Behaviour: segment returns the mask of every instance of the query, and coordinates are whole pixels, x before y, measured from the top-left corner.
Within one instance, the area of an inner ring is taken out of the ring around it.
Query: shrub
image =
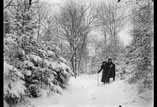
[[[25,96],[25,92],[26,88],[24,85],[25,82],[20,78],[23,78],[23,76],[21,72],[17,69],[14,67],[10,65],[5,62],[4,63],[4,98],[9,105],[14,104],[15,104],[22,101],[24,96]]]

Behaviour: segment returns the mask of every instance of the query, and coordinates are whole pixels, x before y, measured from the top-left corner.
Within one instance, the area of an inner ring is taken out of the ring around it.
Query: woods
[[[11,19],[7,19],[5,25],[6,28],[4,38],[4,77],[5,85],[4,89],[5,91],[4,96],[4,100],[11,106],[18,103],[22,101],[27,97],[37,97],[41,96],[42,89],[46,91],[44,92],[52,92],[61,93],[59,88],[66,88],[69,77],[73,74],[65,59],[58,55],[56,51],[51,46],[45,45],[44,40],[41,39],[39,43],[37,36],[38,36],[38,27],[42,25],[38,25],[38,14],[36,14],[37,10],[37,4],[32,5],[28,8],[28,4],[26,3],[25,5],[25,1],[18,0],[15,2],[17,6],[10,7],[5,10],[5,15],[9,17]]]
[[[142,80],[142,84],[143,82],[146,88],[147,87],[152,88],[153,80],[153,64],[152,60],[153,56],[153,20],[153,5],[151,1],[143,1],[141,4],[143,3],[143,5],[138,4],[140,5],[133,10],[133,26],[133,31],[132,31],[134,39],[131,46],[129,50],[128,57],[129,55],[130,63],[131,63],[136,65],[134,73],[134,79],[138,80]]]
[[[123,8],[124,6],[123,7],[117,3],[115,1],[111,0],[112,1],[108,3],[102,2],[101,1],[100,5],[98,5],[97,10],[97,18],[98,22],[97,22],[101,28],[102,32],[103,32],[105,45],[104,50],[105,56],[103,57],[109,57],[109,56],[114,58],[114,60],[117,56],[115,55],[119,53],[116,51],[119,51],[120,47],[121,47],[118,39],[120,38],[117,37],[119,32],[123,29],[126,22],[128,16],[126,16],[126,10],[123,10],[126,8]]]
[[[127,81],[128,84],[138,84],[139,92],[142,90],[153,90],[154,62],[153,58],[154,40],[154,17],[153,19],[154,11],[154,2],[151,0],[142,0],[128,1],[128,3],[122,0],[121,1],[111,0],[107,2],[103,1],[94,2],[94,1],[87,2],[80,0],[67,0],[60,4],[50,4],[42,0],[4,0],[4,33],[3,37],[4,45],[3,43],[4,69],[4,101],[6,106],[12,107],[12,106],[20,103],[27,102],[26,99],[52,95],[55,93],[62,94],[62,89],[67,89],[69,80],[73,76],[76,78],[83,74],[95,74],[101,66],[101,63],[111,57],[116,66],[116,78],[120,78]],[[127,36],[132,37],[132,40],[126,45],[122,39],[121,35],[126,37]],[[128,26],[128,32],[125,31],[125,34],[120,33]],[[121,78],[120,74],[125,78]]]
[[[56,16],[57,21],[59,24],[60,28],[60,32],[62,32],[66,40],[69,44],[71,56],[70,57],[71,64],[73,71],[77,76],[80,71],[80,65],[82,62],[83,54],[86,54],[87,36],[90,31],[92,27],[93,21],[94,19],[91,13],[91,7],[87,6],[84,4],[79,4],[73,1],[72,1],[65,3],[65,7],[62,8],[60,13],[59,16]]]

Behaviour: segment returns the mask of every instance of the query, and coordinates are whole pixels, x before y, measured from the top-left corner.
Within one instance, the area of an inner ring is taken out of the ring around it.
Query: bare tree
[[[43,22],[48,18],[46,16],[48,15],[47,8],[46,9],[46,4],[42,3],[44,2],[39,2],[37,6],[37,10],[38,20],[38,29],[37,34],[38,32],[37,37],[38,42],[40,39],[39,40],[41,33],[41,28],[43,24]]]
[[[90,32],[94,18],[91,16],[89,7],[85,5],[79,3],[79,4],[73,1],[69,1],[71,2],[67,2],[63,8],[61,8],[61,12],[58,17],[56,17],[60,26],[60,30],[61,30],[65,38],[68,42],[70,46],[71,53],[71,57],[70,59],[73,70],[77,76],[79,65],[78,63],[80,63],[82,55],[83,47],[84,47],[86,43],[85,43],[87,38],[87,34]]]
[[[102,31],[105,39],[105,46],[110,46],[109,50],[107,51],[112,51],[110,50],[117,47],[119,43],[118,42],[118,36],[117,38],[118,33],[122,30],[125,24],[127,16],[125,14],[125,9],[123,7],[119,6],[120,5],[116,2],[112,1],[108,2],[110,3],[102,2],[98,5],[97,12],[97,18],[99,26],[101,26]],[[110,42],[108,42],[109,40],[110,38]]]

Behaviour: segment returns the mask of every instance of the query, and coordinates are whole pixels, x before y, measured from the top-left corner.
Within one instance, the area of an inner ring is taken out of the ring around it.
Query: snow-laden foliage
[[[59,46],[55,44],[51,41],[44,41],[44,43],[47,45],[43,45],[43,41],[44,40],[40,39],[40,43],[37,39],[36,36],[37,36],[36,32],[38,31],[37,27],[39,27],[36,11],[37,7],[37,2],[36,2],[32,5],[29,7],[26,2],[21,0],[13,1],[16,6],[10,7],[5,10],[6,12],[6,17],[7,25],[5,29],[4,46],[4,75],[5,79],[4,84],[4,101],[10,105],[15,104],[21,101],[26,97],[37,97],[42,96],[42,90],[45,90],[49,92],[48,95],[51,93],[61,93],[61,89],[65,88],[68,84],[69,79],[71,75],[73,75],[71,68],[69,67],[69,63],[62,57],[56,51],[60,51]]]
[[[16,73],[21,74],[21,78],[23,79],[18,79],[16,83],[14,82],[9,82],[9,83],[11,87],[13,86],[15,87],[10,89],[6,88],[5,89],[5,93],[8,97],[7,91],[9,91],[9,97],[13,98],[14,100],[14,93],[18,98],[22,94],[30,97],[37,97],[42,96],[42,90],[49,90],[49,92],[54,92],[61,93],[61,89],[59,88],[66,88],[67,85],[69,80],[70,76],[73,75],[71,68],[68,65],[67,61],[63,58],[56,55],[56,53],[50,50],[47,50],[47,48],[44,49],[40,48],[40,50],[37,46],[29,44],[30,45],[32,46],[32,50],[28,52],[29,51],[24,50],[22,54],[21,53],[20,48],[14,49],[14,50],[10,48],[12,50],[6,51],[5,57],[6,56],[9,60],[7,60],[11,65],[6,64],[4,65],[9,67],[5,67],[5,73],[9,73],[8,75],[11,77],[16,75],[14,74],[10,74],[8,69],[15,72]],[[12,53],[11,52],[14,53],[16,53],[15,56],[12,54],[12,56],[7,56]],[[20,57],[24,57],[22,61]],[[25,91],[21,91],[24,87]],[[11,61],[9,58],[12,58],[12,63]],[[20,89],[17,89],[17,85],[18,87]],[[9,47],[7,44],[6,47]],[[7,84],[7,82],[4,83]],[[17,94],[20,93],[22,93],[21,94]]]
[[[26,88],[24,84],[26,83],[22,80],[23,76],[21,72],[13,66],[10,65],[5,62],[4,63],[4,97],[6,100],[6,102],[10,104],[11,103],[15,104],[16,103],[20,101],[23,97],[25,94],[25,92]]]
[[[153,3],[149,0],[147,1],[141,1],[139,5],[133,9],[133,26],[134,24],[133,33],[133,37],[134,37],[132,45],[128,48],[128,52],[127,56],[129,64],[129,66],[132,65],[134,65],[133,75],[130,81],[131,82],[138,82],[139,84],[143,84],[143,87],[146,88],[152,89],[153,83],[153,66],[152,62],[153,58],[153,50],[152,52],[153,46],[152,47],[153,39]]]

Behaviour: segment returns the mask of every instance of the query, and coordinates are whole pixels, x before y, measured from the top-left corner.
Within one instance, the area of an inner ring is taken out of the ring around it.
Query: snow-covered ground
[[[123,107],[153,107],[151,102],[148,103],[147,101],[139,99],[137,96],[136,89],[134,88],[132,88],[126,83],[122,80],[118,80],[118,78],[114,83],[111,79],[111,83],[105,85],[100,82],[101,78],[100,73],[99,76],[99,85],[97,81],[98,79],[98,75],[82,75],[76,78],[71,77],[68,88],[65,90],[63,90],[62,95],[57,94],[53,96],[40,98],[35,99],[31,99],[31,101],[35,106],[36,107],[119,107],[120,104]]]

